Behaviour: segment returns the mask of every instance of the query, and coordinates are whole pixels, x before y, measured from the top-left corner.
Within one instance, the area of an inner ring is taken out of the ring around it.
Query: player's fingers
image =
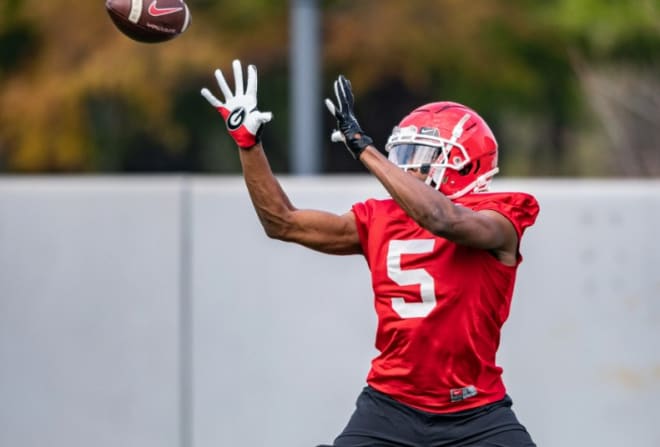
[[[338,109],[340,113],[342,110],[342,106],[343,102],[342,97],[340,93],[340,88],[339,81],[335,81],[334,83],[334,87],[335,93],[338,103]]]
[[[268,123],[266,122],[272,121],[271,120],[273,116],[272,112],[255,112],[256,118],[259,121],[263,123]]]
[[[220,69],[215,70],[215,76],[218,84],[224,96],[225,100],[226,101],[230,101],[229,100],[234,97]]]
[[[352,106],[353,102],[353,98],[351,86],[349,80],[342,75],[340,75],[339,80],[340,85],[343,98],[347,105]]]
[[[247,69],[247,82],[246,95],[251,96],[256,98],[257,92],[257,68],[253,65],[249,65]]]
[[[241,96],[244,94],[243,75],[242,71],[241,62],[237,59],[232,62],[234,76],[236,96]]]
[[[338,99],[339,105],[343,110],[343,106],[347,104],[346,95],[344,88],[344,86],[342,81],[342,77],[341,75],[337,81],[336,81],[338,92]]]
[[[214,107],[216,108],[220,107],[224,104],[216,98],[207,88],[203,88],[201,91],[201,95]]]
[[[334,142],[338,143],[341,142],[346,142],[345,137],[342,132],[338,130],[334,130],[331,135],[331,141]]]
[[[336,109],[334,105],[330,99],[326,98],[325,100],[325,104],[327,108],[334,117],[336,117]]]

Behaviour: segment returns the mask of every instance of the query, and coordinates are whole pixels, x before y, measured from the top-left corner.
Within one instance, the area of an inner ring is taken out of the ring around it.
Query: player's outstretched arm
[[[272,173],[262,146],[259,144],[249,150],[240,150],[240,158],[246,184],[255,209],[266,234],[272,238],[290,242],[294,242],[318,251],[331,254],[355,254],[362,253],[355,218],[352,212],[341,215],[318,210],[298,209],[292,204],[279,183]]]
[[[373,145],[373,141],[361,128],[354,114],[354,97],[350,81],[341,75],[334,83],[336,104],[329,99],[325,100],[327,108],[337,121],[337,129],[331,135],[332,142],[343,142],[353,156],[364,164],[372,174],[376,176],[393,198],[412,219],[432,233],[458,243],[478,248],[492,250],[506,262],[515,262],[517,236],[511,223],[503,216],[493,211],[476,212],[456,205],[443,194],[392,163]]]
[[[273,174],[262,145],[260,136],[264,125],[272,119],[271,112],[260,112],[257,108],[257,70],[253,65],[248,66],[247,75],[247,87],[243,87],[243,74],[240,61],[234,60],[233,65],[234,80],[236,85],[233,93],[221,71],[216,69],[215,76],[226,101],[221,101],[205,88],[200,92],[207,100],[222,116],[229,132],[239,148],[239,155],[246,185],[254,207],[267,235],[272,238],[298,243],[305,246],[322,252],[334,254],[352,254],[361,252],[355,219],[351,212],[341,215],[315,210],[299,210],[294,207],[279,182]]]

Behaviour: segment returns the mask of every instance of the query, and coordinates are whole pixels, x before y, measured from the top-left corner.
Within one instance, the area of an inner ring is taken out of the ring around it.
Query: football
[[[189,27],[191,20],[191,15],[188,7],[183,0],[106,0],[105,7],[115,25],[123,34],[138,42],[155,43],[171,40],[181,34]]]

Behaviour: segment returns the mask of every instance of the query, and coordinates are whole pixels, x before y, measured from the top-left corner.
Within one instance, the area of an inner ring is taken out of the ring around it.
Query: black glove
[[[330,99],[325,98],[325,104],[332,115],[336,118],[337,122],[338,130],[334,130],[331,136],[331,141],[336,142],[343,142],[355,159],[358,159],[361,152],[369,145],[373,145],[373,140],[364,133],[354,115],[353,109],[354,105],[354,98],[351,87],[350,81],[341,74],[334,83],[334,88],[338,104],[338,109]]]

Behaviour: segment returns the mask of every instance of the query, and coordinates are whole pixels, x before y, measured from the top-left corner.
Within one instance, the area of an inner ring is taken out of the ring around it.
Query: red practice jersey
[[[437,236],[422,228],[406,214],[393,199],[372,200],[352,206],[362,247],[371,272],[378,321],[376,347],[380,353],[373,361],[367,380],[370,386],[411,407],[434,413],[450,413],[485,405],[503,398],[506,390],[501,377],[502,369],[495,363],[501,328],[509,314],[517,267],[523,258],[519,253],[516,266],[505,266],[486,250],[466,247]],[[453,201],[472,210],[495,210],[511,220],[520,240],[525,229],[533,224],[540,209],[534,196],[522,193],[474,193]]]

